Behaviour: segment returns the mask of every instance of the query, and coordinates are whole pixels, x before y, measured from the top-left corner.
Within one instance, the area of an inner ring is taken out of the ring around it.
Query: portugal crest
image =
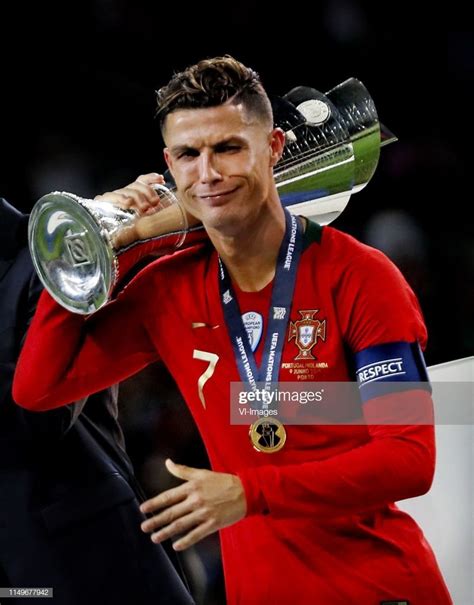
[[[311,352],[312,348],[316,345],[318,338],[325,341],[326,337],[326,320],[313,319],[318,310],[298,310],[303,319],[294,322],[290,322],[288,341],[295,337],[295,342],[300,351],[294,360],[299,360],[316,359]]]

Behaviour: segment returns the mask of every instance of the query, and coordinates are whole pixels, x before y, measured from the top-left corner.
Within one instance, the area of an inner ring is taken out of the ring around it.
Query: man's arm
[[[430,425],[373,425],[368,426],[371,440],[364,445],[324,460],[282,466],[268,465],[246,469],[238,473],[245,490],[248,514],[268,513],[278,517],[302,516],[309,515],[317,519],[336,517],[366,512],[390,503],[424,494],[430,489],[434,473],[435,455],[434,428]],[[366,403],[365,415],[369,423],[371,414],[380,422],[381,406],[386,409],[387,417],[393,409],[393,416],[399,418],[400,407],[414,407],[424,423],[432,413],[432,401],[428,392],[421,390],[386,395]],[[341,428],[351,430],[350,426]]]
[[[433,478],[435,457],[434,432],[432,425],[373,425],[369,427],[371,441],[359,447],[324,460],[284,465],[267,465],[243,469],[235,475],[187,467],[167,460],[167,468],[174,475],[184,480],[183,484],[149,500],[141,506],[144,513],[157,513],[142,524],[142,530],[152,534],[152,541],[159,543],[178,534],[182,534],[173,546],[177,550],[185,549],[212,533],[236,522],[249,515],[271,515],[277,518],[296,518],[308,516],[318,521],[367,512],[393,502],[420,495],[428,491]],[[365,416],[369,423],[371,415],[380,422],[383,406],[385,418],[399,419],[402,412],[407,419],[425,421],[433,414],[430,393],[420,390],[386,395],[366,403]]]
[[[56,303],[46,291],[42,295],[17,366],[13,388],[13,397],[18,404],[31,410],[46,410],[64,405],[71,401],[80,399],[129,377],[156,359],[157,355],[140,320],[147,302],[145,287],[136,286],[136,278],[115,301],[90,318],[68,312]],[[163,176],[153,173],[139,176],[137,180],[125,187],[96,197],[127,208],[134,208],[146,215],[160,200],[151,185],[163,182]]]
[[[25,420],[32,424],[44,433],[48,432],[52,434],[62,435],[68,431],[80,415],[87,400],[86,397],[78,401],[73,402],[59,410],[52,411],[46,416],[26,413]],[[27,330],[33,319],[42,290],[42,285],[32,265],[30,268],[30,278],[27,291],[24,330],[21,341],[21,347],[23,347],[26,337]],[[14,371],[11,372],[13,377]]]
[[[54,301],[45,290],[42,294],[18,362],[13,387],[13,396],[16,402],[23,407],[34,410],[52,409],[89,395],[118,382],[137,372],[158,357],[149,339],[139,315],[145,309],[146,294],[136,282],[141,280],[135,279],[135,284],[131,284],[117,300],[89,318],[68,312]]]

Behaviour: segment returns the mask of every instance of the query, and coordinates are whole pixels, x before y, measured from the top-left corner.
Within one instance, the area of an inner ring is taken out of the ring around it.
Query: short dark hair
[[[230,101],[233,105],[242,103],[247,111],[264,121],[268,121],[270,129],[273,124],[273,117],[271,105],[268,96],[263,87],[259,75],[252,69],[247,67],[229,55],[202,60],[180,72],[174,74],[169,83],[157,91],[157,115],[162,132],[167,115],[174,111],[182,109],[204,108],[218,106]]]

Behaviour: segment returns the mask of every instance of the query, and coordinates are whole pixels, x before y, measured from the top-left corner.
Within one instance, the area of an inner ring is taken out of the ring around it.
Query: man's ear
[[[285,144],[285,134],[281,128],[274,128],[270,135],[270,145],[271,149],[270,164],[273,167],[280,159],[282,155]]]
[[[166,146],[163,150],[163,153],[165,161],[169,170],[172,172],[172,160],[171,155],[168,148]]]

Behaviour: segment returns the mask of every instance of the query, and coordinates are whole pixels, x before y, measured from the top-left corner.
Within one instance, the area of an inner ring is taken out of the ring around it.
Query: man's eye
[[[240,150],[242,148],[238,145],[224,145],[217,150],[222,153],[235,152]]]
[[[193,158],[198,156],[198,152],[195,150],[190,149],[184,151],[179,154],[178,155],[178,159],[184,159]]]

